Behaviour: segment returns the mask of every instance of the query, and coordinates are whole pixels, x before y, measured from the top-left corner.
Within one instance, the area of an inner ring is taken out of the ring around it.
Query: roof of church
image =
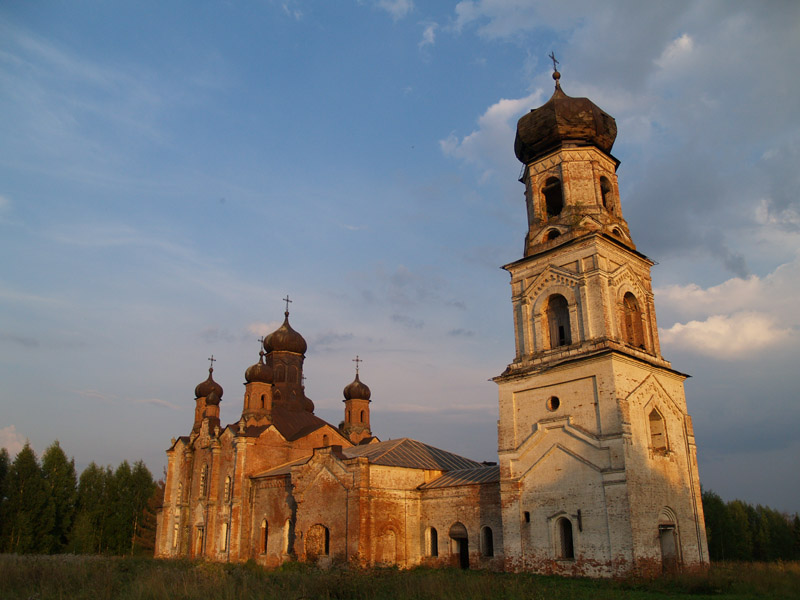
[[[372,464],[409,468],[450,471],[451,470],[474,470],[485,467],[480,463],[464,457],[448,452],[409,438],[401,438],[392,440],[342,449],[342,454],[347,458],[365,457]],[[292,467],[304,464],[310,460],[311,455],[254,475],[256,477],[266,477],[284,475],[288,474]]]
[[[344,449],[343,453],[347,458],[365,457],[373,464],[421,469],[448,470],[474,468],[482,464],[472,460],[409,438],[400,438],[398,439]]]
[[[327,425],[333,427],[329,423],[313,414],[304,410],[300,411],[292,410],[287,410],[281,407],[276,407],[272,413],[272,424],[281,434],[288,441],[292,441],[302,438],[310,433]],[[245,429],[245,435],[257,437],[268,427],[265,424],[258,426],[250,426]],[[239,432],[239,424],[235,423],[230,425],[233,430]]]
[[[450,471],[435,479],[420,486],[419,489],[430,489],[461,486],[466,485],[500,482],[500,471],[499,466],[493,465],[488,466],[482,465],[480,467]]]

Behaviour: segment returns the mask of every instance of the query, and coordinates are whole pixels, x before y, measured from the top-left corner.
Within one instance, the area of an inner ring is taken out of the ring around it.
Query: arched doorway
[[[666,573],[672,573],[678,571],[680,560],[678,533],[677,528],[677,524],[675,516],[671,509],[666,507],[661,510],[658,520],[658,535],[662,561],[662,571]]]
[[[396,564],[396,535],[394,531],[388,528],[379,538],[377,551],[376,553],[378,562],[385,565],[392,565]]]
[[[451,540],[451,554],[458,556],[458,565],[463,569],[469,569],[469,551],[468,536],[466,528],[462,523],[456,522],[450,527],[449,536]]]
[[[319,524],[314,524],[308,531],[306,535],[305,545],[306,553],[306,559],[312,561],[321,556],[326,556],[329,554],[330,536],[329,530],[326,526]]]

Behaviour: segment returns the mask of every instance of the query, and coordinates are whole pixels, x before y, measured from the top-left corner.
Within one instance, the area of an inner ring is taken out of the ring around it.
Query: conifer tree
[[[11,463],[9,454],[6,448],[0,448],[0,550],[4,547],[2,540],[2,536],[5,528],[4,528],[7,494],[7,478]]]
[[[77,481],[73,458],[69,460],[61,448],[57,440],[45,452],[42,457],[42,471],[47,487],[54,513],[54,525],[50,532],[41,532],[46,551],[53,553],[63,551],[67,545],[69,534],[73,525],[76,507],[77,491]]]
[[[107,528],[108,516],[110,512],[109,493],[110,481],[113,475],[109,467],[102,468],[93,462],[80,474],[78,490],[77,513],[71,539],[71,551],[79,553],[95,553],[108,551]]]
[[[17,553],[29,553],[44,552],[48,550],[48,532],[53,529],[55,512],[41,468],[30,446],[27,442],[12,464],[7,477],[8,498],[6,502],[7,519],[5,523],[5,551]]]

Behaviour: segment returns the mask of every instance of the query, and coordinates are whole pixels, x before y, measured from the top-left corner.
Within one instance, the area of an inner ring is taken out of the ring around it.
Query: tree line
[[[761,505],[754,506],[740,500],[725,502],[713,491],[707,490],[702,492],[702,497],[710,560],[768,561],[785,560],[800,560],[800,516],[796,513],[792,516]]]
[[[0,450],[0,552],[53,554],[66,552],[88,554],[103,553],[119,555],[153,552],[155,538],[156,512],[163,499],[163,481],[155,482],[150,472],[141,460],[132,465],[123,460],[114,471],[110,466],[101,467],[93,462],[77,477],[73,458],[69,460],[57,441],[46,449],[40,462],[28,442],[12,461],[6,449]]]

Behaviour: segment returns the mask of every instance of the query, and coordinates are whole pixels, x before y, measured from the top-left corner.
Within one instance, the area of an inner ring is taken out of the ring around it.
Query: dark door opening
[[[466,538],[456,539],[456,543],[458,544],[459,566],[463,569],[469,569],[469,554],[468,539]]]

